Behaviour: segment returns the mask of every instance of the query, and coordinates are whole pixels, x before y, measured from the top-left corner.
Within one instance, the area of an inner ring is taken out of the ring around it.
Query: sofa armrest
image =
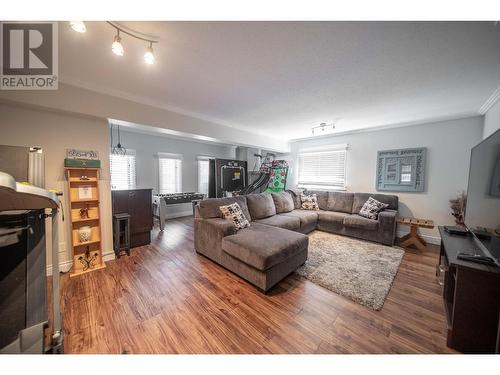
[[[379,231],[388,239],[393,243],[395,238],[396,233],[396,229],[397,217],[398,211],[394,210],[386,209],[378,214],[379,227]]]
[[[236,226],[232,222],[219,218],[211,218],[207,219],[199,218],[194,218],[194,240],[195,250],[204,254],[213,252],[217,253],[221,248],[222,239],[226,236],[234,234],[237,232]]]
[[[238,231],[235,224],[227,220],[220,218],[211,218],[209,219],[197,219],[202,221],[200,228],[205,229],[210,232],[209,234],[218,236],[223,237],[234,234]]]

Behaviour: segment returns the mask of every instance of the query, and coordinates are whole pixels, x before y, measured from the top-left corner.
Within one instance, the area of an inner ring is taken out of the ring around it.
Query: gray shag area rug
[[[296,270],[297,274],[304,277],[314,283],[352,300],[360,304],[379,311],[383,305],[399,267],[404,253],[403,249],[396,247],[392,247],[320,231],[316,231],[309,235],[309,242],[308,259],[305,264]]]

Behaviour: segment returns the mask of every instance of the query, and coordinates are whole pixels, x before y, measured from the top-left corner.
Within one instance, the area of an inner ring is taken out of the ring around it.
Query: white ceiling
[[[104,22],[87,22],[86,34],[74,33],[65,22],[60,24],[60,71],[61,81],[125,97],[271,137],[287,140],[311,136],[311,125],[338,120],[337,131],[341,132],[393,124],[472,115],[477,112],[500,84],[500,25],[492,22],[177,22],[120,22],[122,26],[159,38],[160,42],[155,48],[157,63],[149,67],[141,60],[147,44],[126,36],[122,38],[126,55],[120,58],[112,54],[110,47],[115,31]]]

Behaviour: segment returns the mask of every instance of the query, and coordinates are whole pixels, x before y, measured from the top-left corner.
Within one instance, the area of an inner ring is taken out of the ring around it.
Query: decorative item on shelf
[[[78,231],[79,239],[81,243],[88,242],[91,240],[92,235],[92,231],[90,226],[81,226]]]
[[[80,178],[80,180],[85,181],[91,180],[85,175],[82,175]]]
[[[83,159],[65,158],[64,162],[64,166],[66,167],[81,168],[99,168],[101,167],[100,160],[87,159]]]
[[[452,216],[455,218],[455,222],[457,226],[465,226],[465,214],[467,199],[467,195],[465,191],[461,191],[456,197],[449,200],[450,207]]]
[[[95,268],[95,264],[98,258],[99,255],[100,254],[96,251],[91,254],[89,246],[87,246],[86,249],[85,253],[81,255],[78,259],[83,266],[83,271],[86,271],[90,269],[94,269]]]
[[[95,160],[99,160],[98,153],[97,151],[91,150],[83,150],[71,149],[67,149],[66,152],[66,158],[69,159],[76,159]]]
[[[92,199],[92,187],[90,186],[80,186],[78,189],[78,196],[80,200],[87,200]]]
[[[89,217],[89,206],[87,203],[84,207],[79,210],[80,218],[83,219],[88,219]]]

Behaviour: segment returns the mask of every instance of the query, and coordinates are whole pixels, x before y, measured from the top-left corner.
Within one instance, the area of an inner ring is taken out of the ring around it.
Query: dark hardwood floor
[[[439,287],[434,274],[438,256],[436,246],[428,246],[425,251],[407,250],[383,309],[377,312],[362,306],[292,274],[265,296],[246,282],[204,257],[196,254],[193,245],[193,218],[168,220],[164,233],[155,228],[151,245],[133,249],[131,256],[107,262],[107,268],[71,279],[64,274],[62,284],[62,304],[66,353],[453,353],[446,345],[444,309]]]

